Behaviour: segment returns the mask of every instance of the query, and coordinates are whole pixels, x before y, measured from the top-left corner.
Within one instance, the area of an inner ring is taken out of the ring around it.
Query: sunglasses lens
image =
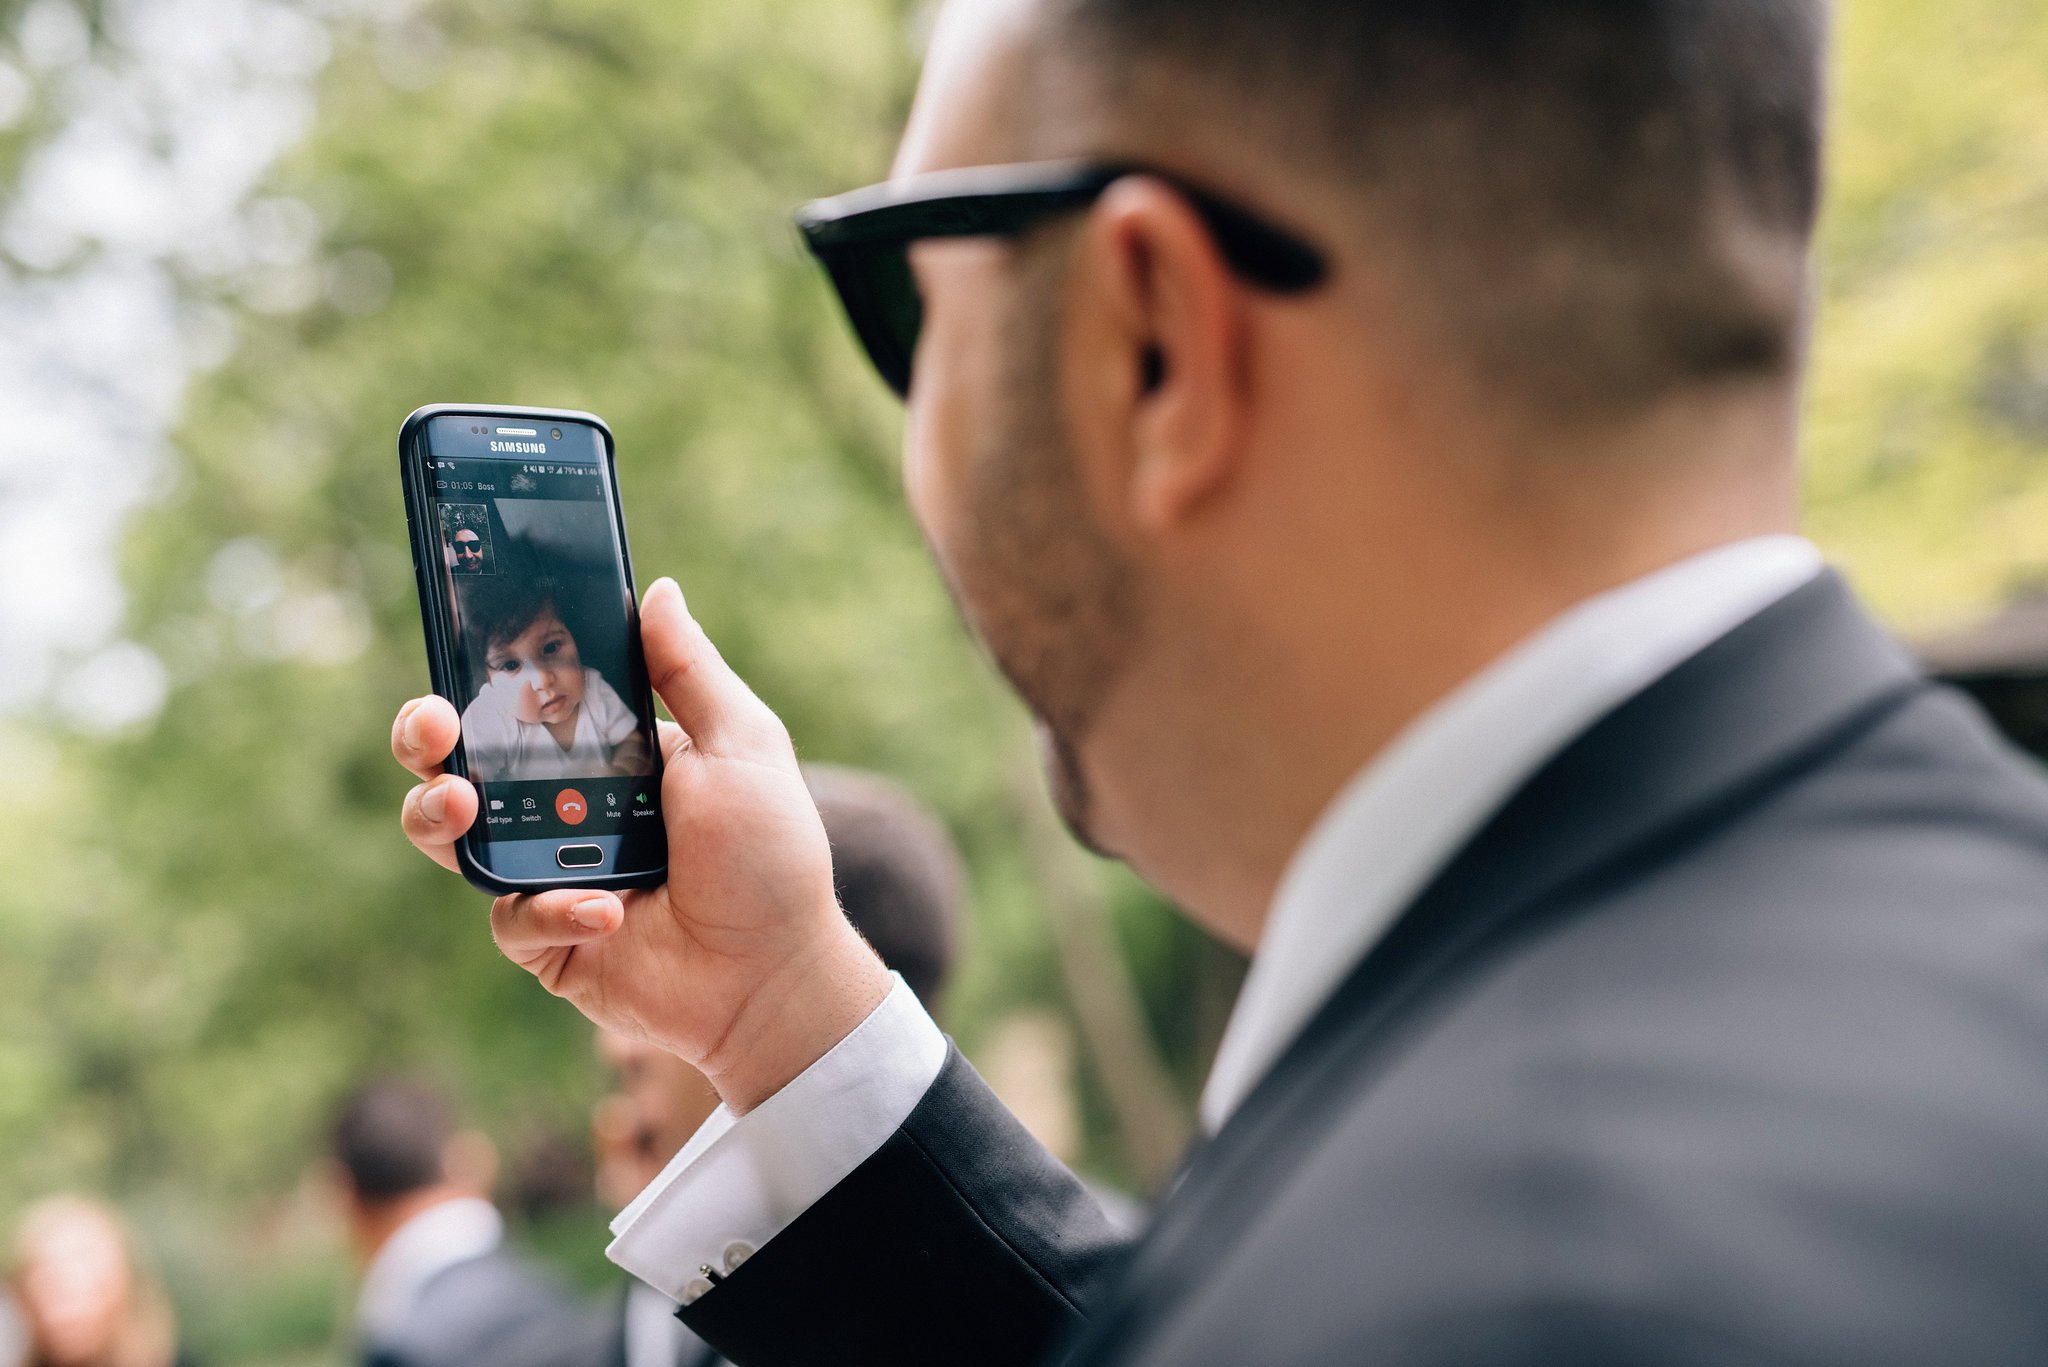
[[[912,366],[922,322],[922,303],[909,262],[907,245],[899,243],[873,243],[842,251],[829,265],[852,325],[883,379],[900,398],[909,396]]]

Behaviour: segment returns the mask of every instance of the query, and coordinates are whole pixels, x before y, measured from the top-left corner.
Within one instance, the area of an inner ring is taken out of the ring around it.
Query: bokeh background
[[[398,1067],[442,1080],[508,1153],[507,1200],[522,1237],[587,1284],[607,1278],[581,1137],[601,1082],[581,1020],[493,952],[480,897],[410,853],[394,820],[406,783],[385,748],[392,710],[426,684],[392,441],[416,405],[453,398],[591,408],[614,424],[637,564],[677,576],[727,655],[787,719],[805,755],[895,775],[944,816],[973,871],[972,937],[947,1024],[1050,1138],[1107,1181],[1141,1190],[1169,1164],[1241,970],[1126,876],[1075,853],[1046,813],[1022,717],[959,629],[897,493],[898,414],[864,367],[788,224],[799,201],[881,177],[912,88],[930,5],[879,0],[0,0],[0,794],[0,1232],[26,1200],[58,1189],[101,1192],[124,1204],[178,1301],[188,1342],[210,1363],[343,1361],[348,1271],[312,1165],[334,1099],[368,1069]],[[1949,634],[2048,584],[2048,11],[2038,0],[1860,0],[1840,8],[1834,158],[1807,453],[1811,532],[1902,632]]]

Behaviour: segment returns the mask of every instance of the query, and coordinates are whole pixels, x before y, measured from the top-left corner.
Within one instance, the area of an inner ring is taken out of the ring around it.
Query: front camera
[[[562,439],[563,435],[562,429],[558,428],[551,428],[551,438],[558,441]]]

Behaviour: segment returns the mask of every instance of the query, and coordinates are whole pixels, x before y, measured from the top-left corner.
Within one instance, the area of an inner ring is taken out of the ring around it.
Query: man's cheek
[[[963,419],[965,405],[942,384],[936,384],[913,407],[905,460],[905,489],[910,508],[927,540],[943,561],[949,560],[960,529],[962,511],[960,507],[961,465],[967,450]]]

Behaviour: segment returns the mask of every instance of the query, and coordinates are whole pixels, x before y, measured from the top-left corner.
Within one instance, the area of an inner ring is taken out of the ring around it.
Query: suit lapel
[[[1532,777],[1452,859],[1333,994],[1217,1135],[1194,1152],[1110,1305],[1091,1317],[1064,1361],[1074,1364],[1112,1361],[1202,1276],[1233,1230],[1244,1228],[1341,1109],[1354,1101],[1399,1042],[1481,968],[1571,913],[1588,887],[1651,867],[1742,812],[1925,685],[1908,656],[1864,615],[1837,576],[1828,572],[1739,626],[1602,719]]]

